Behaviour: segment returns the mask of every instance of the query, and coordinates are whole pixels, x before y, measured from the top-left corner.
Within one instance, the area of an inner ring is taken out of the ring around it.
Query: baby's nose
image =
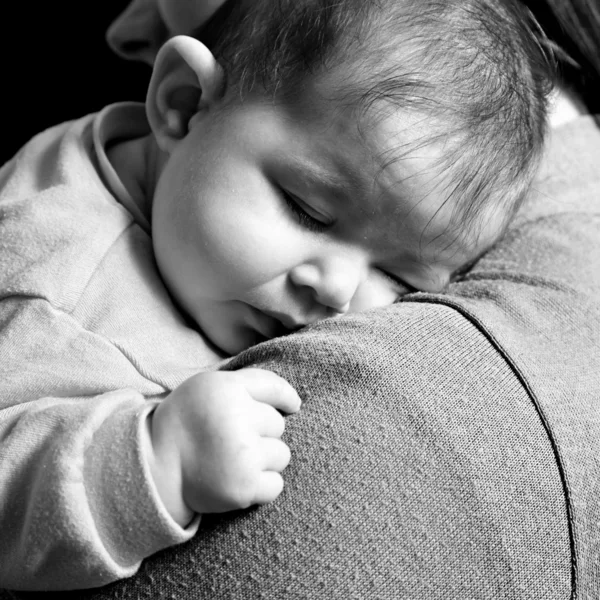
[[[339,281],[336,283],[332,283],[320,286],[315,288],[315,296],[318,303],[330,309],[335,313],[343,314],[349,311],[350,303],[356,289],[356,285],[340,285]]]
[[[297,267],[292,271],[291,277],[296,286],[310,288],[317,303],[337,313],[344,313],[348,311],[353,297],[360,283],[361,278],[359,266],[355,263],[346,262],[338,260],[327,260],[320,264],[304,264]]]
[[[167,37],[167,31],[154,2],[150,0],[133,0],[121,15],[112,23],[107,32],[106,38],[108,44],[114,52],[126,59],[142,61],[152,65],[162,43]]]

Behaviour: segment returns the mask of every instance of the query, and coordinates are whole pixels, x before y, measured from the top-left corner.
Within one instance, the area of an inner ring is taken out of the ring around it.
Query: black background
[[[110,23],[127,5],[127,0],[78,0],[56,1],[52,0],[22,1],[12,1],[9,13],[4,7],[0,11],[0,64],[2,72],[0,82],[0,165],[10,158],[31,137],[49,126],[93,112],[114,101],[127,100],[143,100],[150,73],[150,67],[126,61],[112,54],[105,41],[105,31]]]

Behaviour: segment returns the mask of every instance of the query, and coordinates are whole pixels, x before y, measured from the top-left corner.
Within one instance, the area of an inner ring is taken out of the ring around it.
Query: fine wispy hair
[[[364,132],[375,119],[388,117],[398,110],[417,115],[424,125],[418,141],[407,145],[400,142],[384,157],[386,165],[434,143],[444,150],[425,195],[437,189],[454,208],[452,226],[460,243],[476,244],[478,235],[493,214],[507,224],[528,191],[541,155],[546,129],[547,101],[555,78],[554,59],[540,41],[544,36],[534,18],[519,0],[229,0],[197,36],[208,45],[225,68],[227,85],[242,96],[253,93],[268,94],[286,103],[300,96],[309,79],[340,68],[348,75],[339,79],[331,101],[355,108]]]

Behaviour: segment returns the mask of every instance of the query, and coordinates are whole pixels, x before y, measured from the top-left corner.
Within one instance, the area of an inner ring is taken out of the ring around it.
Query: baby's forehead
[[[439,282],[450,277],[451,273],[480,252],[483,239],[478,241],[460,217],[459,199],[448,194],[449,182],[455,173],[452,166],[445,168],[441,159],[442,148],[432,144],[420,144],[423,125],[407,119],[399,119],[395,128],[359,128],[340,119],[337,124],[332,120],[326,137],[323,167],[336,173],[342,181],[346,181],[344,204],[354,223],[354,233],[371,244],[374,250],[390,256],[395,252],[408,267],[430,280]]]
[[[505,227],[507,216],[501,206],[491,202],[484,202],[474,214],[468,212],[471,203],[469,199],[451,193],[453,177],[460,168],[455,166],[441,172],[435,156],[420,154],[413,157],[408,156],[402,161],[384,166],[378,177],[379,196],[372,199],[380,214],[374,221],[381,228],[377,235],[374,229],[369,239],[390,249],[396,248],[400,254],[404,253],[410,260],[409,268],[426,284],[420,287],[435,292],[445,287],[455,274],[474,262],[499,239]],[[369,199],[363,198],[365,205],[369,204]]]
[[[348,235],[354,242],[359,241],[388,263],[411,275],[419,288],[434,291],[444,288],[454,273],[481,253],[493,236],[494,227],[480,230],[475,222],[471,224],[462,218],[460,202],[466,204],[465,199],[451,194],[452,183],[460,174],[460,165],[445,162],[447,147],[432,135],[433,124],[423,115],[398,109],[365,115],[351,107],[312,98],[302,111],[294,113],[300,146],[293,145],[294,151],[298,150],[297,171],[312,188],[326,189],[337,205],[336,210],[345,215]]]

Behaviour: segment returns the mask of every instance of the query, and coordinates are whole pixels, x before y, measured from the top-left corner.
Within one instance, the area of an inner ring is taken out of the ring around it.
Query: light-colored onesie
[[[109,106],[100,113],[58,126],[35,136],[0,172],[0,588],[27,589],[64,589],[77,580],[77,587],[96,586],[134,574],[143,559],[165,547],[188,540],[197,530],[199,518],[185,530],[177,526],[161,504],[140,451],[140,428],[157,401],[193,374],[214,367],[223,358],[182,317],[162,283],[154,261],[149,226],[149,206],[143,198],[131,198],[107,160],[105,150],[112,141],[150,133],[142,104],[122,104]]]

